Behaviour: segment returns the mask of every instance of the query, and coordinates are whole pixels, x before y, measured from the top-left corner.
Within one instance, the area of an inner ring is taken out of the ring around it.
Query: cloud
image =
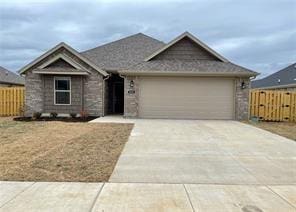
[[[61,41],[68,43],[76,49],[82,51],[135,33],[142,32],[163,41],[167,42],[185,31],[189,31],[230,60],[238,64],[263,73],[263,76],[296,61],[296,46],[295,41],[296,17],[295,13],[296,5],[295,0],[263,0],[259,1],[255,0],[243,1],[238,0],[186,1],[177,0],[151,1],[112,0],[88,1],[47,0],[43,1],[35,0],[0,0],[0,64],[14,71],[20,68]]]

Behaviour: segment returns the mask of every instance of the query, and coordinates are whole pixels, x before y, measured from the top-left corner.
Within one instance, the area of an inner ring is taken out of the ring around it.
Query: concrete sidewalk
[[[282,211],[289,212],[296,211],[296,185],[266,186],[244,185],[224,185],[192,184],[168,184],[114,183],[74,183],[44,182],[0,182],[0,211],[12,211],[16,212],[37,211],[78,211],[76,212],[90,211],[107,212],[112,211],[116,212],[161,211],[241,211],[245,212],[256,211],[256,212],[263,211],[275,212]]]

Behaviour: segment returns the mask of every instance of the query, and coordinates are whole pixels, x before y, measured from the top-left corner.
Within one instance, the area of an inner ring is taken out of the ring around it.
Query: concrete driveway
[[[134,120],[135,126],[111,177],[109,182],[148,183],[216,184],[265,185],[277,185],[296,184],[296,142],[249,125],[234,121],[181,120],[156,120],[142,119],[140,120]]]

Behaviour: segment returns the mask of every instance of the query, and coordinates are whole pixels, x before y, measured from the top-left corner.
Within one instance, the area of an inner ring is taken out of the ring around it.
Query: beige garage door
[[[216,78],[190,77],[186,78],[174,77],[140,77],[139,104],[139,116],[145,118],[174,118],[197,119],[234,119],[234,79]]]

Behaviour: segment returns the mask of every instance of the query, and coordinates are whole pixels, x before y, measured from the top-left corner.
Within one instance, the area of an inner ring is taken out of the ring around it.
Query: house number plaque
[[[135,90],[128,90],[128,94],[134,94],[135,92]]]

